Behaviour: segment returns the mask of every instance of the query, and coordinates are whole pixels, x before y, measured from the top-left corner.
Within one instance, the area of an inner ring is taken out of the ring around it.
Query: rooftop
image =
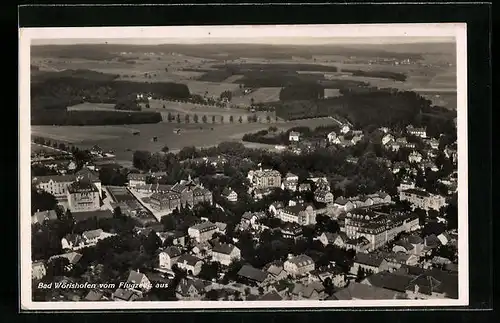
[[[239,276],[250,279],[255,281],[262,282],[267,278],[269,274],[259,269],[257,269],[249,265],[245,265],[239,270],[238,274]]]

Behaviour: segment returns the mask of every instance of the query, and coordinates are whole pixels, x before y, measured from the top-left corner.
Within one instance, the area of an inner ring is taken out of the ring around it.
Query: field
[[[255,103],[262,103],[279,101],[279,95],[281,88],[277,87],[263,87],[255,90],[255,91],[245,95],[237,96],[233,96],[231,103],[236,105],[247,106],[251,106],[251,99],[253,98]]]
[[[83,148],[90,148],[96,144],[105,150],[110,150],[114,152],[118,161],[131,161],[133,150],[140,150],[159,151],[166,145],[174,152],[187,146],[206,147],[212,146],[224,141],[240,141],[245,133],[266,129],[270,125],[256,123],[203,125],[167,123],[159,123],[159,124],[139,125],[115,127],[109,126],[89,126],[85,127],[69,126],[32,126],[33,135],[71,143]],[[322,125],[329,125],[337,123],[332,119],[328,118],[293,121],[279,124],[278,128],[283,130],[298,126],[316,127]],[[180,134],[175,134],[173,129],[181,129]],[[132,131],[140,131],[140,135],[133,135]],[[156,136],[159,139],[155,142],[151,139]]]

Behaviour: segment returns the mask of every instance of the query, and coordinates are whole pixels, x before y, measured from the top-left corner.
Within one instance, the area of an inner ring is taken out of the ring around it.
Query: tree
[[[160,223],[163,224],[165,232],[166,231],[171,231],[176,229],[176,221],[173,215],[166,215],[161,217]]]
[[[167,118],[168,122],[172,121],[173,119],[172,113],[170,112],[169,111]],[[165,109],[165,106],[164,107]]]
[[[45,191],[38,191],[36,188],[32,187],[31,196],[31,201],[32,211],[31,213],[33,214],[38,211],[42,211],[53,210],[55,209],[57,205],[57,201],[54,195],[51,194]]]
[[[167,153],[169,152],[169,147],[165,145],[161,150],[162,152]]]
[[[207,123],[207,116],[205,115],[202,116],[202,121],[203,123]]]
[[[230,123],[233,123],[234,121],[234,117],[231,115],[229,118]]]
[[[162,245],[162,241],[153,229],[148,235],[143,244],[144,249],[147,253],[152,254]]]
[[[185,116],[185,123],[189,123],[190,121],[190,116],[191,115],[187,114]]]
[[[241,115],[238,120],[239,123],[242,123],[243,121],[243,119]]]
[[[145,107],[149,109],[150,108],[150,104],[148,103],[146,103]]]
[[[247,122],[250,123],[253,121],[252,118],[252,116],[248,115],[247,118]]]
[[[114,218],[118,218],[118,219],[123,217],[122,211],[120,206],[118,206],[114,208],[113,212],[113,216]]]
[[[215,123],[216,121],[216,117],[214,114],[212,117],[212,123]]]
[[[152,156],[150,152],[148,151],[144,151],[138,150],[133,153],[133,164],[135,168],[143,170],[149,170],[150,168],[151,156]]]
[[[167,106],[163,105],[163,109],[166,109],[166,107]],[[170,113],[169,114],[170,116]],[[170,119],[169,118],[169,120],[170,120]]]
[[[198,123],[199,119],[198,115],[196,113],[193,118],[194,122],[197,123]]]
[[[255,102],[253,96],[250,101],[251,101],[251,106],[253,106]]]
[[[268,114],[266,117],[267,122],[270,123],[271,122],[271,118]]]
[[[263,295],[264,291],[264,288],[261,286],[259,286],[258,289],[259,295]]]
[[[179,114],[177,114],[176,120],[177,118],[177,123],[181,123],[181,119]]]

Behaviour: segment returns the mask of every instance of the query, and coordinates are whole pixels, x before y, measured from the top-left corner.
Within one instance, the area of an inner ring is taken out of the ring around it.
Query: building
[[[53,221],[58,219],[56,212],[53,210],[48,210],[46,211],[39,211],[35,212],[31,219],[31,223],[33,224],[37,224],[36,223],[42,224],[46,221]]]
[[[63,250],[78,250],[83,248],[95,246],[99,241],[109,238],[116,234],[104,232],[102,229],[95,229],[97,230],[84,231],[81,235],[77,234],[68,234],[61,239],[61,245]]]
[[[285,223],[280,229],[283,238],[288,239],[298,240],[302,238],[303,236],[303,231],[302,227],[295,223]]]
[[[312,225],[316,224],[316,211],[312,205],[296,204],[296,205],[284,207],[282,211],[280,212],[279,216],[282,221],[287,222],[297,223],[300,225]]]
[[[276,202],[275,202],[270,205],[268,211],[269,209],[270,214],[271,214],[274,216],[278,216],[278,215],[282,210],[285,207],[283,202],[278,201]]]
[[[211,240],[214,233],[218,231],[218,226],[208,221],[206,221],[188,228],[188,233],[189,237],[195,239],[197,243],[202,243]]]
[[[305,275],[315,269],[315,264],[311,257],[303,254],[293,257],[289,257],[287,261],[284,262],[284,270],[289,274],[295,277]]]
[[[177,299],[184,300],[197,300],[201,299],[206,292],[206,290],[210,283],[197,279],[187,279],[183,278],[176,288],[176,295]]]
[[[50,175],[48,176],[38,176],[33,178],[33,183],[37,188],[45,191],[55,196],[59,200],[65,200],[67,197],[67,187],[76,180],[76,175]]]
[[[343,125],[340,131],[342,134],[346,134],[351,130],[349,126],[347,125]]]
[[[248,283],[259,286],[265,285],[268,282],[270,282],[271,276],[268,272],[258,269],[255,268],[249,265],[243,265],[239,271],[238,271],[237,275],[240,281],[247,283]]]
[[[67,186],[67,195],[68,207],[71,212],[87,212],[96,211],[100,209],[100,191],[96,185],[88,180],[83,179],[79,179]]]
[[[328,132],[327,139],[329,143],[333,143],[337,136],[337,134],[333,131],[329,133]]]
[[[381,141],[384,146],[390,143],[395,141],[395,137],[391,134],[386,134],[382,139],[382,141]]]
[[[357,212],[355,213],[348,213],[344,221],[345,232],[348,238],[355,239],[362,237],[366,238],[369,242],[369,246],[368,250],[371,251],[379,248],[395,238],[399,233],[412,231],[416,227],[419,225],[418,220],[418,216],[414,215],[394,215],[366,212]]]
[[[127,175],[128,182],[128,186],[131,188],[135,188],[138,186],[145,186],[146,184],[146,182],[147,174],[143,174],[131,173]]]
[[[434,210],[439,211],[442,207],[446,206],[446,202],[445,198],[439,195],[435,195],[431,194],[424,190],[418,189],[408,189],[400,192],[400,201],[407,201],[411,203],[414,208],[420,208],[426,210]]]
[[[384,258],[377,255],[361,252],[357,252],[354,258],[352,268],[351,266],[350,273],[356,275],[357,275],[359,270],[362,270],[368,273],[373,273],[375,274],[379,272],[384,264],[385,260]]]
[[[365,284],[355,282],[351,282],[347,287],[340,290],[334,293],[331,297],[327,298],[327,300],[381,300],[402,299],[406,298],[404,293],[399,293],[388,289],[372,286]]]
[[[281,186],[281,175],[278,171],[269,169],[265,169],[263,170],[262,169],[255,171],[250,171],[247,177],[250,181],[254,189],[278,188],[282,187]]]
[[[201,271],[202,265],[203,265],[203,261],[199,258],[189,254],[182,254],[177,260],[176,264],[180,269],[185,270],[188,274],[189,275],[197,276]]]
[[[398,187],[398,192],[404,191],[410,189],[414,189],[415,187],[415,182],[408,180],[402,180],[399,186]]]
[[[166,269],[171,270],[173,265],[176,263],[181,254],[181,250],[175,246],[172,246],[168,247],[159,253],[159,267],[163,269]]]
[[[237,261],[241,259],[241,253],[240,249],[235,246],[231,244],[227,244],[223,243],[224,244],[217,244],[212,250],[212,260],[218,262],[223,265],[228,266],[234,261]]]
[[[334,201],[334,197],[332,193],[326,190],[321,189],[314,191],[314,195],[315,201],[322,203],[333,203]]]
[[[338,233],[324,232],[316,239],[319,241],[325,246],[328,245],[332,245],[336,246],[340,248],[345,248],[345,245],[348,240],[347,234],[343,233]]]
[[[32,278],[32,280],[39,280],[43,278],[46,274],[46,267],[43,261],[34,261],[36,262],[32,262],[31,272]]]
[[[297,190],[298,182],[299,179],[297,175],[291,173],[287,173],[287,174],[283,180],[281,187],[284,191],[286,189],[288,190],[295,191]]]
[[[425,271],[420,275],[411,280],[406,289],[406,293],[409,299],[440,299],[445,298],[454,299],[458,299],[458,284],[459,280],[457,274],[434,269],[434,270]]]
[[[233,190],[230,188],[225,188],[222,193],[221,196],[230,202],[237,202],[238,198],[238,194]]]
[[[155,210],[162,211],[171,211],[181,206],[194,206],[200,203],[206,203],[213,204],[213,196],[211,192],[189,176],[188,180],[182,180],[171,187],[169,192],[163,193],[155,193],[150,198],[150,204]]]
[[[295,131],[291,131],[289,134],[289,141],[292,142],[298,142],[300,139],[300,133]]]
[[[426,129],[424,128],[416,128],[411,125],[408,125],[406,129],[409,134],[423,138],[425,138],[427,137],[426,133]]]
[[[300,185],[299,183],[298,190],[300,192],[306,192],[311,191],[311,184],[309,183],[301,183]]]
[[[409,163],[420,163],[422,160],[422,155],[418,152],[416,151],[414,151],[409,155],[408,159]]]

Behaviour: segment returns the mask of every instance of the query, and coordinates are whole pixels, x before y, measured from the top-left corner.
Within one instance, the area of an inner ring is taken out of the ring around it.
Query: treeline
[[[324,97],[324,88],[322,85],[315,83],[309,83],[305,82],[301,84],[295,84],[287,86],[281,89],[279,96],[280,101],[296,100],[300,100],[321,99]]]
[[[329,133],[333,131],[339,132],[340,129],[338,125],[334,125],[332,126],[320,126],[313,129],[306,127],[302,126],[296,127],[291,128],[286,131],[282,131],[278,133],[276,127],[271,127],[268,129],[246,134],[242,137],[242,141],[251,142],[266,144],[281,145],[285,145],[289,143],[289,132],[296,131],[300,133],[302,139],[324,139],[327,135]]]
[[[280,71],[284,72],[289,71],[307,71],[330,72],[337,72],[338,70],[336,66],[331,66],[315,64],[307,64],[299,63],[295,64],[291,63],[275,64],[258,64],[247,63],[243,64],[225,64],[213,65],[212,68],[223,69],[227,69],[233,71],[237,74],[243,73],[249,71]]]
[[[47,74],[43,73],[31,84],[32,110],[43,109],[47,106],[54,106],[53,101],[58,102],[57,106],[60,106],[62,102],[67,102],[67,106],[73,104],[85,102],[96,103],[114,103],[123,98],[127,98],[133,93],[150,93],[153,97],[161,99],[186,99],[190,97],[190,93],[188,88],[185,84],[169,83],[149,83],[115,80],[116,76],[114,75],[85,70],[67,70],[62,72],[55,72]],[[38,98],[45,98],[41,100]]]
[[[371,71],[355,70],[345,69],[342,71],[352,73],[353,76],[361,76],[368,77],[381,78],[390,79],[403,82],[406,81],[407,77],[405,74],[401,73],[392,72],[386,71]]]
[[[125,98],[119,99],[114,108],[117,110],[136,111],[141,111],[142,109],[138,101],[135,97],[127,97]]]
[[[142,112],[128,113],[117,111],[62,111],[53,109],[51,110],[33,110],[31,114],[31,125],[77,125],[81,126],[90,125],[112,125],[135,124],[158,123],[162,121],[162,117],[160,113],[156,112]]]

